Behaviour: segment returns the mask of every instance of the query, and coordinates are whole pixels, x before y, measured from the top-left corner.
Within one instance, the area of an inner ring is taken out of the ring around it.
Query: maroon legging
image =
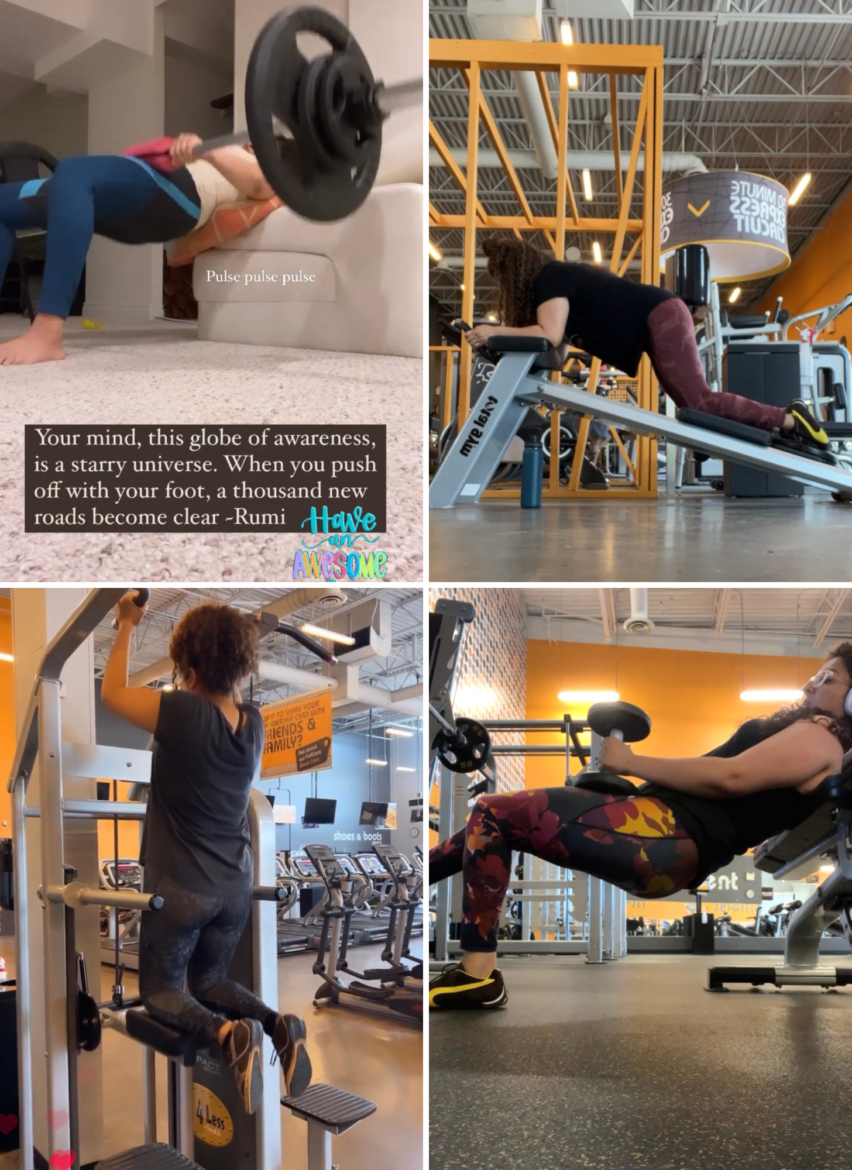
[[[692,317],[686,304],[678,298],[669,298],[657,305],[648,318],[646,349],[663,389],[677,406],[695,409],[770,431],[783,428],[786,412],[783,408],[768,405],[728,393],[714,393],[707,384],[695,338]]]

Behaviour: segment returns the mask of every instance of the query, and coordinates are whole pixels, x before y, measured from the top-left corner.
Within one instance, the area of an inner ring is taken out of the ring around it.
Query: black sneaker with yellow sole
[[[829,448],[829,438],[821,424],[813,415],[802,399],[795,399],[787,408],[787,412],[793,416],[794,426],[791,433],[805,443],[824,449]]]
[[[480,1009],[491,1010],[501,1008],[508,1002],[508,996],[500,970],[495,967],[486,978],[477,978],[468,974],[458,965],[444,971],[430,983],[429,998],[430,1009],[437,1010],[468,1009]]]

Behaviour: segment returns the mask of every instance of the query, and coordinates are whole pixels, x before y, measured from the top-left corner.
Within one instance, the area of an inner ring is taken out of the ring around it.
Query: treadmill
[[[276,855],[276,885],[289,888],[290,893],[286,900],[277,905],[277,955],[281,956],[308,951],[314,945],[312,936],[305,932],[299,919],[289,917],[289,910],[299,901],[299,884],[291,870],[287,854],[283,852]]]

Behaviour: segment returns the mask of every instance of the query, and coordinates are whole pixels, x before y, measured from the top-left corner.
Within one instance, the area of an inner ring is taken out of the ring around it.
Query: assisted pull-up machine
[[[677,419],[548,380],[555,367],[553,348],[546,339],[497,335],[488,339],[488,352],[499,360],[488,384],[468,418],[460,425],[458,434],[430,486],[430,508],[450,508],[459,503],[477,503],[498,468],[503,455],[530,406],[567,409],[581,415],[592,416],[636,434],[658,436],[673,444],[828,489],[840,503],[852,501],[852,476],[828,454],[809,449],[763,430],[695,410],[682,410]]]
[[[64,741],[61,696],[64,672],[70,704],[69,660],[105,620],[126,591],[120,587],[91,590],[42,651],[19,736],[8,787],[13,799],[21,1170],[55,1164],[51,1150],[55,1141],[75,1152],[77,1164],[89,1170],[228,1170],[239,1165],[259,1170],[282,1170],[280,1105],[308,1123],[307,1170],[331,1170],[331,1139],[375,1111],[373,1101],[317,1083],[299,1097],[280,1100],[277,1077],[265,1077],[262,1103],[252,1116],[246,1114],[227,1063],[192,1037],[151,1017],[139,1000],[124,1000],[118,977],[112,1002],[98,1004],[89,993],[85,973],[86,908],[106,906],[157,914],[165,908],[162,896],[95,886],[97,838],[84,840],[85,821],[144,820],[146,807],[140,800],[113,801],[79,798],[99,780],[120,780],[144,789],[151,780],[151,752]],[[267,799],[253,787],[247,813],[254,864],[254,905],[229,974],[273,1007],[278,1001],[274,905],[286,893],[275,881],[275,823]],[[102,1028],[113,1029],[142,1045],[144,1144],[103,1159],[93,1121],[102,1109],[97,1089],[81,1092],[80,1085],[98,1083]],[[155,1052],[168,1059],[168,1144],[157,1135]],[[269,613],[255,616],[263,633],[284,633],[324,660],[334,661],[332,653]],[[44,1122],[58,1116],[67,1119],[56,1136]],[[141,607],[148,599],[148,590],[137,590],[135,601]],[[93,688],[93,676],[82,670],[77,678]],[[264,1040],[265,1061],[271,1058],[271,1044]],[[89,951],[100,959],[100,946]]]

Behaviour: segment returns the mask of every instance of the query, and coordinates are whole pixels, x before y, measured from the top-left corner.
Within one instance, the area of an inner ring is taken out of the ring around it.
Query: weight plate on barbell
[[[473,772],[481,768],[490,754],[491,744],[489,733],[482,724],[472,719],[461,717],[455,720],[457,737],[451,737],[450,732],[440,732],[435,749],[439,760],[451,771],[462,774]]]
[[[245,98],[247,127],[258,162],[269,184],[288,207],[309,220],[328,222],[346,218],[361,206],[374,184],[381,156],[382,120],[375,102],[375,81],[365,56],[346,26],[321,9],[304,7],[282,12],[268,21],[254,44],[247,67]],[[296,34],[307,31],[324,39],[331,52],[308,61],[299,49]]]

